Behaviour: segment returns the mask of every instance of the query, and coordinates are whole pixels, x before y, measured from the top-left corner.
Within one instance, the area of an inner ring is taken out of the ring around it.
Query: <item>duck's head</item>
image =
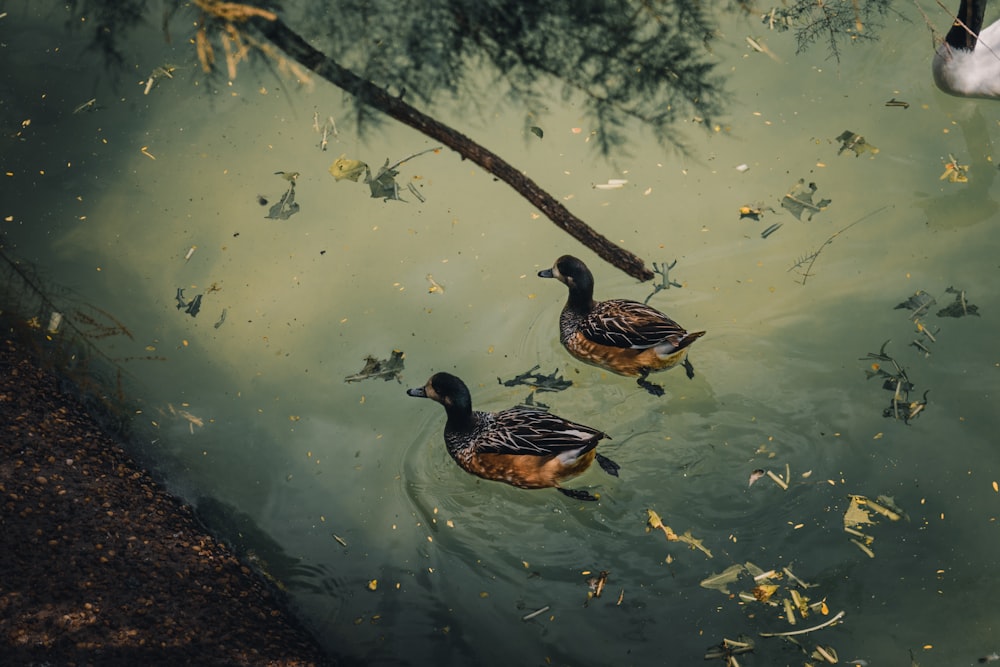
[[[471,397],[467,386],[460,378],[445,372],[439,372],[430,377],[424,386],[408,389],[406,393],[410,396],[429,398],[442,404],[450,414],[454,412],[458,413],[471,411]]]
[[[588,305],[592,298],[594,286],[594,281],[592,273],[583,261],[571,255],[563,255],[557,259],[552,268],[543,270],[538,273],[538,277],[549,278],[555,278],[567,285],[570,291],[571,299],[575,296]]]

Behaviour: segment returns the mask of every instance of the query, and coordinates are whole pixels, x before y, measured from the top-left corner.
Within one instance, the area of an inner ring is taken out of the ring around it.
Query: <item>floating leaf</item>
[[[749,218],[755,221],[759,221],[765,209],[766,208],[759,205],[744,205],[739,208],[740,218],[741,219]],[[772,208],[767,210],[773,210]]]
[[[911,310],[911,318],[918,317],[936,303],[936,299],[928,293],[922,290],[919,290],[906,300],[896,305],[894,309],[906,309]]]
[[[768,602],[773,595],[778,590],[779,586],[774,584],[762,584],[751,589],[751,593],[757,601],[764,602]]]
[[[700,582],[700,586],[710,589],[717,590],[728,595],[730,594],[729,585],[737,582],[740,575],[744,570],[743,565],[735,564],[728,567],[721,572],[712,575]]]
[[[178,310],[182,309],[193,317],[196,317],[200,311],[203,295],[199,294],[189,302],[185,300],[183,288],[177,288],[177,292],[175,298],[177,302],[176,306]]]
[[[790,211],[797,219],[801,220],[803,212],[809,211],[807,220],[811,220],[814,214],[825,210],[832,200],[828,199],[823,199],[818,202],[813,203],[813,196],[819,187],[814,182],[810,182],[806,188],[804,179],[800,179],[784,196],[781,203],[782,208]]]
[[[566,380],[560,375],[558,369],[554,370],[551,374],[545,375],[536,372],[541,366],[536,365],[527,371],[522,373],[509,380],[503,381],[498,376],[498,382],[504,386],[510,387],[524,385],[531,387],[540,392],[556,392],[564,390],[572,386],[572,381]]]
[[[403,361],[405,354],[399,350],[393,350],[389,359],[385,360],[380,360],[370,355],[365,356],[365,365],[358,373],[345,377],[343,381],[350,383],[372,378],[381,378],[386,381],[393,379],[400,381],[400,375],[404,367]]]
[[[543,130],[537,126],[531,126],[528,130],[540,138],[543,138],[544,134]]]
[[[945,316],[958,318],[968,315],[972,315],[979,316],[978,310],[978,306],[967,303],[965,290],[959,290],[949,286],[945,291],[955,295],[955,299],[953,303],[937,312],[938,317],[945,317]]]
[[[844,526],[854,528],[861,525],[870,524],[874,523],[871,518],[869,513],[862,505],[863,496],[852,496],[847,510],[844,515]]]
[[[291,182],[289,187],[282,196],[278,203],[271,206],[268,213],[265,217],[267,219],[277,219],[286,220],[296,213],[300,211],[300,206],[295,200],[295,187],[294,182]]]
[[[708,558],[712,558],[713,556],[710,550],[706,547],[704,545],[702,540],[694,538],[690,530],[687,530],[683,535],[677,536],[677,540],[678,540],[687,544],[693,549],[698,549],[707,555]]]
[[[867,151],[877,154],[879,149],[867,143],[864,137],[846,129],[842,134],[835,139],[842,143],[838,152],[838,156],[847,150],[851,150],[855,153],[856,157]]]
[[[328,170],[337,182],[345,179],[356,182],[358,181],[360,177],[370,173],[367,164],[359,160],[347,159],[344,154],[334,161],[334,162]]]
[[[388,157],[384,164],[374,178],[370,178],[370,172],[366,177],[366,181],[370,188],[372,198],[382,198],[385,200],[401,200],[399,193],[399,187],[394,178],[400,173],[394,169],[394,165],[390,167]]]

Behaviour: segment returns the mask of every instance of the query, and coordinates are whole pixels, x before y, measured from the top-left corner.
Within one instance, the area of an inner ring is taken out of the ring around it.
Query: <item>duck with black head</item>
[[[594,278],[588,267],[575,256],[565,255],[557,259],[553,267],[539,272],[538,277],[555,278],[566,285],[569,291],[568,299],[560,315],[560,341],[570,354],[583,361],[625,376],[638,376],[637,384],[653,395],[664,395],[664,388],[647,380],[649,373],[683,365],[689,378],[694,378],[694,369],[687,357],[689,348],[705,331],[689,332],[665,314],[643,303],[624,299],[594,301]]]
[[[473,475],[527,489],[554,488],[565,495],[578,500],[596,501],[600,498],[582,490],[562,488],[560,482],[585,472],[595,459],[605,472],[617,477],[619,465],[596,451],[598,443],[609,436],[599,430],[564,419],[548,412],[520,405],[497,412],[473,411],[469,387],[459,378],[444,371],[430,377],[424,386],[406,390],[409,396],[429,398],[443,405],[447,416],[444,434],[447,450],[460,467]]]
[[[958,97],[1000,99],[1000,20],[983,29],[987,0],[961,0],[956,18],[944,41],[937,49],[932,61],[932,71],[935,83],[944,92]]]

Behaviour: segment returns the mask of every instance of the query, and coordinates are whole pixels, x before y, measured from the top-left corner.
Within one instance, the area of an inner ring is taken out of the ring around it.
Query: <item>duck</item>
[[[582,361],[624,376],[638,377],[637,384],[655,396],[663,396],[663,387],[648,381],[647,376],[652,372],[666,370],[679,364],[683,365],[689,378],[694,378],[694,369],[687,356],[690,347],[705,331],[688,332],[668,316],[654,308],[643,303],[624,299],[597,301],[593,299],[594,281],[592,273],[583,261],[571,255],[562,255],[551,268],[539,271],[538,277],[557,279],[568,287],[569,295],[559,320],[560,341],[570,354]]]
[[[496,412],[473,411],[469,388],[459,377],[446,372],[438,372],[431,376],[423,386],[408,389],[406,395],[431,399],[443,405],[448,416],[443,433],[448,453],[463,470],[480,478],[501,482],[524,489],[553,488],[574,500],[595,501],[600,498],[584,490],[563,488],[561,482],[585,472],[594,460],[610,475],[617,477],[621,466],[596,451],[598,443],[609,436],[600,430],[564,419],[547,411],[520,405]]]
[[[938,46],[932,61],[932,71],[935,83],[940,90],[954,96],[972,98],[1000,99],[1000,20],[983,29],[987,1],[983,0],[961,0],[956,20],[948,32],[943,43]]]

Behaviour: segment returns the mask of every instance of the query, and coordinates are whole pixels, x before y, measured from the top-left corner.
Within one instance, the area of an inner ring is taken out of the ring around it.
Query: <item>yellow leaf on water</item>
[[[377,579],[373,579],[369,581],[367,586],[369,590],[374,591],[377,589]]]
[[[361,176],[365,174],[368,169],[367,164],[358,160],[351,160],[342,155],[330,166],[329,171],[334,178],[338,181],[346,179],[357,182]]]

